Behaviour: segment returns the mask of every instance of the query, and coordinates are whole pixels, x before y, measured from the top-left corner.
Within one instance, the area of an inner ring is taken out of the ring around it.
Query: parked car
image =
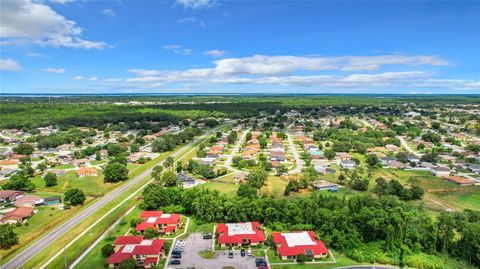
[[[240,252],[240,253],[243,258],[246,254],[245,250],[243,248]]]
[[[252,255],[252,252],[249,248],[247,251],[247,255],[250,256]]]
[[[212,239],[212,234],[210,233],[204,233],[203,235],[203,239],[207,240]]]
[[[256,263],[256,267],[267,266],[267,263],[265,259],[261,258],[256,258],[255,263]]]
[[[175,260],[172,260],[168,263],[171,265],[180,265],[181,263],[182,262],[178,259],[173,259]]]
[[[172,258],[175,259],[181,259],[182,258],[182,254],[180,253],[172,253]]]
[[[229,259],[230,258],[234,258],[234,253],[231,249],[228,254]]]
[[[172,252],[172,254],[180,254],[181,256],[182,252],[179,250],[174,249]]]

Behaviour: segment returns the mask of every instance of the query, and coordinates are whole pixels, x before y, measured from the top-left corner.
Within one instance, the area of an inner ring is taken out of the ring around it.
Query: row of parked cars
[[[186,244],[185,240],[177,240],[175,244],[174,248],[172,251],[171,259],[169,263],[171,265],[180,265],[181,263],[182,253],[184,252],[185,244]]]

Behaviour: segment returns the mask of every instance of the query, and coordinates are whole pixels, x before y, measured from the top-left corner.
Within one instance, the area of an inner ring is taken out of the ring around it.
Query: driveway
[[[239,249],[234,251],[234,258],[228,258],[228,251],[217,251],[216,256],[211,259],[205,259],[200,256],[199,252],[207,250],[211,250],[211,244],[213,244],[213,240],[204,240],[202,233],[193,233],[186,238],[186,242],[180,265],[172,266],[168,264],[170,261],[170,257],[167,262],[167,268],[203,268],[205,267],[209,269],[221,269],[226,266],[231,266],[238,269],[256,269],[255,262],[254,256],[248,257],[249,256],[241,257]]]

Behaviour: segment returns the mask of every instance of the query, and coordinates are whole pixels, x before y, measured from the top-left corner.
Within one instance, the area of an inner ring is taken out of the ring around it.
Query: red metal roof
[[[220,244],[241,244],[244,239],[248,239],[252,243],[257,243],[264,242],[265,240],[264,232],[260,229],[261,225],[257,222],[248,222],[246,223],[238,223],[241,224],[251,224],[253,232],[252,234],[229,234],[229,229],[227,224],[218,224],[217,230],[219,235],[218,240]]]
[[[322,241],[318,240],[314,232],[312,231],[307,231],[307,232],[313,242],[317,243],[314,245],[302,245],[288,246],[286,238],[279,232],[273,232],[272,234],[273,240],[277,246],[277,250],[281,256],[295,256],[301,254],[306,254],[306,251],[309,250],[315,255],[320,255],[328,253],[328,249],[327,249]],[[304,233],[301,231],[295,231],[294,233]]]
[[[164,243],[164,239],[156,239],[152,240],[141,240],[139,243],[134,244],[130,244],[122,246],[118,251],[111,255],[108,259],[108,264],[118,264],[125,260],[130,258],[136,255],[159,255],[163,251]],[[134,241],[138,239],[138,236],[131,236],[129,237],[135,237],[130,241]],[[125,238],[124,238],[123,241],[129,241]],[[151,261],[156,258],[150,258]],[[143,236],[139,236],[142,238],[143,239]],[[128,236],[124,236],[124,237],[128,237]]]
[[[142,211],[140,214],[140,218],[156,217],[160,217],[163,213],[163,211]]]
[[[134,244],[138,244],[143,240],[143,236],[120,236],[114,241],[114,245],[121,245]]]
[[[169,225],[174,224],[176,225],[180,223],[181,219],[181,218],[180,214],[165,214],[161,211],[145,211],[141,213],[140,217],[143,218],[143,222],[137,225],[136,230],[139,231],[143,231],[147,229],[148,228],[155,228],[156,225]],[[163,214],[159,214],[159,212],[161,213]]]

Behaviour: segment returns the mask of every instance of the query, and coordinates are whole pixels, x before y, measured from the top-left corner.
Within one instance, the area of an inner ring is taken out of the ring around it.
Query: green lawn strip
[[[207,259],[213,259],[215,256],[216,252],[209,250],[205,251],[200,251],[199,254],[202,258]]]
[[[363,264],[358,262],[357,262],[349,258],[344,255],[334,251],[332,251],[332,253],[335,257],[337,262],[335,263],[314,263],[296,264],[274,265],[271,266],[271,268],[278,269],[295,269],[308,268],[306,269],[314,268],[318,268],[327,269],[340,267],[347,266],[358,265]],[[270,259],[270,253],[269,256],[269,262],[275,262]]]
[[[91,229],[83,236],[72,245],[68,248],[58,257],[49,264],[46,268],[64,268],[68,268],[68,264],[72,262],[98,238],[99,234],[101,234],[120,218],[129,208],[135,204],[135,199],[130,199],[123,206],[116,209],[104,219],[96,225]],[[43,264],[42,262],[37,265]],[[67,267],[65,265],[66,262]]]
[[[130,195],[131,192],[126,191],[109,203],[92,214],[76,226],[68,233],[63,235],[48,247],[40,252],[21,267],[24,268],[33,268],[46,262],[50,257],[54,255],[63,248],[59,247],[69,243],[70,242],[85,229]],[[150,180],[150,176],[147,176],[129,189],[136,190],[146,184]],[[145,171],[145,170],[149,168],[144,166],[128,176],[131,178]],[[188,147],[185,152],[197,146],[197,145],[210,137],[210,135],[203,140],[196,143]],[[80,249],[75,247],[76,244],[72,244],[72,252],[84,251],[87,248]],[[167,152],[154,159],[159,161],[162,156],[165,157],[172,154],[174,152]],[[92,243],[101,232],[94,235],[90,243]],[[67,260],[69,257],[74,258],[81,254],[72,255],[67,256]],[[150,162],[150,167],[154,166],[158,162]],[[180,146],[175,149],[176,151],[185,146]],[[82,241],[83,238],[77,242]],[[69,262],[73,260],[72,258]]]
[[[48,213],[44,211],[40,211],[32,216],[26,224],[14,228],[19,238],[19,243],[11,248],[9,249],[0,249],[0,264],[4,264],[16,255],[16,253],[22,251],[30,245],[39,239],[45,234],[55,227],[61,224],[69,218],[80,212],[81,207],[74,207],[67,211],[55,210],[58,212],[52,213]],[[96,200],[88,199],[84,206],[89,205]],[[41,193],[40,197],[48,196]],[[42,210],[49,207],[44,207],[38,210]]]
[[[36,240],[39,236],[58,224],[59,223],[66,218],[73,215],[79,210],[72,209],[66,212],[57,209],[51,210],[52,207],[40,207],[42,208],[37,208],[38,212],[31,217],[26,224],[19,226],[15,226],[14,229],[19,237],[19,244],[16,245],[9,249],[0,249],[0,255],[2,263],[6,262],[13,257],[12,253],[25,249],[30,242]]]
[[[131,212],[119,223],[110,231],[106,237],[102,240],[74,267],[77,268],[103,268],[106,262],[106,258],[101,255],[101,250],[104,245],[109,244],[113,244],[116,237],[123,235],[127,232],[130,227],[130,220],[134,219],[139,217],[141,210],[137,207]]]

